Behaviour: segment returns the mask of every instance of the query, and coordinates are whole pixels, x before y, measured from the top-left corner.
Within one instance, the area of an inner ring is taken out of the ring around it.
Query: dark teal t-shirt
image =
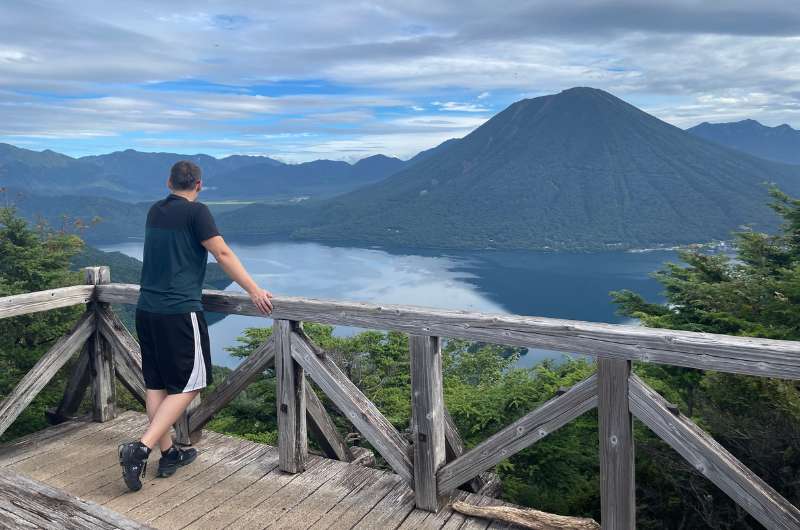
[[[201,297],[208,257],[208,252],[200,242],[220,234],[208,207],[204,204],[170,193],[167,197],[153,204],[147,216],[142,270],[140,280],[140,292],[137,308],[154,313],[184,313],[203,310]]]

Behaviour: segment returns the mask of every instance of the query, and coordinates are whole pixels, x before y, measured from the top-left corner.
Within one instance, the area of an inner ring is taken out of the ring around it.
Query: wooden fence
[[[310,378],[389,464],[414,489],[417,507],[436,512],[449,493],[460,487],[477,491],[490,485],[488,470],[591,409],[598,407],[601,479],[601,515],[604,529],[635,529],[635,491],[632,416],[640,420],[767,528],[800,529],[800,511],[631,372],[631,361],[656,363],[732,373],[800,380],[800,342],[752,338],[513,315],[495,315],[402,306],[275,297],[272,336],[214,388],[201,404],[198,399],[175,427],[179,441],[185,443],[266,368],[274,367],[276,373],[280,468],[292,474],[304,471],[310,433],[329,457],[351,462],[355,456],[306,379]],[[115,416],[114,373],[135,398],[144,402],[145,389],[141,373],[141,356],[138,344],[110,308],[111,303],[136,304],[139,286],[111,283],[108,267],[87,267],[85,285],[0,298],[0,318],[86,303],[87,309],[68,335],[58,340],[0,405],[0,435],[75,352],[81,351],[59,407],[50,416],[57,421],[73,416],[88,387],[92,387],[94,420],[103,422]],[[597,359],[597,373],[561,393],[471,449],[466,450],[443,402],[440,336],[590,355]],[[411,368],[412,442],[408,441],[303,331],[303,321],[409,333]],[[205,310],[233,314],[260,315],[247,295],[206,289],[202,295]]]

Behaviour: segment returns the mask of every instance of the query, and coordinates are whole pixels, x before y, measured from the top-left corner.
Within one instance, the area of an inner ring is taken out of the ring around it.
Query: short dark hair
[[[189,190],[194,188],[201,179],[202,171],[198,165],[188,160],[182,160],[177,162],[172,166],[169,180],[172,188],[176,190]]]

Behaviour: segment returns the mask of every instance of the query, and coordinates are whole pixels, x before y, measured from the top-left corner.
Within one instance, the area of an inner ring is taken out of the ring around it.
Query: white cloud
[[[431,103],[432,105],[437,107],[441,110],[449,111],[470,112],[486,112],[490,109],[482,106],[470,103],[463,103],[450,101],[446,102],[440,102],[436,101]]]
[[[348,142],[363,141],[365,153],[380,145],[389,154],[405,153],[413,144],[428,148],[445,135],[466,134],[474,124],[439,125],[429,114],[431,107],[440,111],[435,117],[465,113],[485,121],[491,96],[492,110],[525,94],[542,95],[580,84],[604,88],[679,126],[749,117],[773,124],[787,122],[800,128],[800,3],[777,0],[730,0],[722,3],[679,0],[668,2],[598,0],[554,3],[541,0],[508,0],[500,11],[493,3],[408,0],[404,2],[322,2],[278,0],[267,5],[240,0],[114,3],[92,0],[21,2],[0,3],[0,138],[69,138],[159,134],[149,140],[192,142],[184,137],[197,132],[223,146],[250,148],[253,135],[314,135],[292,137],[294,147],[282,146],[288,156],[306,156],[308,149],[355,148]],[[252,87],[294,82],[318,85],[275,93]],[[192,86],[192,79],[227,85],[227,93]],[[187,82],[186,89],[160,90],[157,82]],[[418,121],[396,118],[401,111],[422,118]],[[422,106],[417,102],[438,99],[438,105]]]

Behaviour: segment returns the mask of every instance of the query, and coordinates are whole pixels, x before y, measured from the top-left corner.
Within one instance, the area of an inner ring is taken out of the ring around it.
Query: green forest
[[[653,275],[662,284],[668,304],[653,304],[630,290],[610,293],[623,315],[636,318],[646,326],[800,341],[800,201],[773,188],[771,206],[784,221],[779,232],[770,235],[746,230],[735,234],[736,257],[682,250],[680,263],[667,263]],[[637,373],[792,503],[800,503],[800,392],[795,382],[652,365],[634,365]],[[521,350],[497,345],[451,340],[443,348],[445,402],[468,446],[479,442],[594,371],[594,362],[565,355],[563,362],[544,362],[528,370],[514,367]],[[551,512],[600,518],[597,417],[592,411],[496,467],[506,500]],[[648,529],[739,529],[761,526],[642,425],[635,423],[638,527]],[[336,363],[402,433],[408,430],[410,415],[410,386],[408,340],[404,334],[368,330],[346,338],[334,336],[330,326],[306,324],[306,332],[335,359]],[[12,207],[0,208],[0,296],[82,283],[75,259],[86,249],[81,238],[68,230],[28,225]],[[76,321],[81,306],[0,320],[0,396],[6,395],[46,349]],[[269,370],[257,379],[207,426],[211,429],[270,444],[276,444],[275,379]],[[58,403],[70,368],[68,364],[19,418],[0,441],[5,441],[47,426],[44,411]],[[229,351],[236,356],[246,357],[271,334],[270,328],[250,328]],[[344,434],[356,431],[320,394]],[[117,388],[121,408],[139,408],[122,387]],[[227,370],[215,366],[214,381],[221,382]]]

